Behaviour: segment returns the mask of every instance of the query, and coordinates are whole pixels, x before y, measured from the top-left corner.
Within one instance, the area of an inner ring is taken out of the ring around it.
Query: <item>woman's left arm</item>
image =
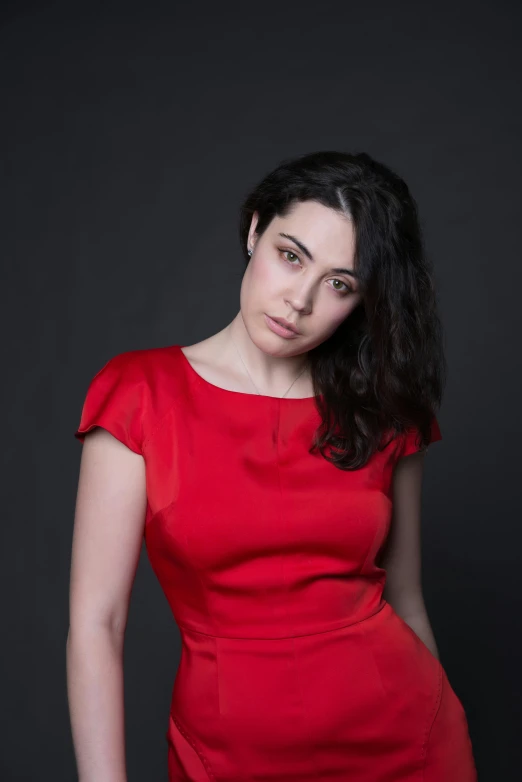
[[[383,597],[414,631],[435,656],[439,660],[438,650],[428,616],[422,591],[421,574],[421,498],[425,451],[418,451],[399,459],[394,469],[392,493],[393,503],[391,524],[387,541],[378,564],[388,572]]]

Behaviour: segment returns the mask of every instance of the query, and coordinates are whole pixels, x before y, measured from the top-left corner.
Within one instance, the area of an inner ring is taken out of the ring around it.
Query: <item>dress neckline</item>
[[[283,403],[296,403],[311,402],[315,400],[317,396],[299,397],[295,398],[289,397],[278,397],[269,395],[244,392],[226,389],[210,382],[201,376],[194,368],[182,350],[186,346],[175,345],[183,363],[191,375],[201,384],[213,389],[219,393],[231,395],[235,397],[250,398],[255,398],[263,400],[279,401]]]

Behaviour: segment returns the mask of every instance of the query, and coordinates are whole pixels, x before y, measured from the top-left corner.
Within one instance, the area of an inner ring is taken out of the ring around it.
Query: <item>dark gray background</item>
[[[73,780],[76,776],[64,687],[71,533],[81,446],[73,437],[89,380],[113,354],[129,349],[198,341],[224,327],[237,314],[243,265],[237,238],[237,207],[246,190],[284,157],[322,149],[366,151],[396,169],[406,179],[419,204],[428,250],[434,261],[447,345],[449,380],[439,420],[444,439],[427,454],[423,506],[423,581],[427,606],[444,667],[466,710],[481,782],[519,779],[521,718],[519,629],[521,612],[520,471],[521,114],[520,109],[520,3],[319,2],[306,5],[295,3],[3,3],[0,20],[2,170],[3,386],[7,388],[3,425],[2,572],[2,780]],[[179,657],[179,635],[162,592],[143,553],[132,596],[125,655],[128,782],[166,780],[166,731],[171,690]]]

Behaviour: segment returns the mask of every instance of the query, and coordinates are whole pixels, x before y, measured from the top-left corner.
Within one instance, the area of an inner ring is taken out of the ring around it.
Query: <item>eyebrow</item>
[[[315,260],[312,255],[309,249],[299,240],[295,237],[291,235],[286,233],[280,232],[279,235],[287,238],[294,242],[301,250],[311,261]],[[347,274],[359,280],[359,275],[355,271],[345,268],[333,268],[331,271],[335,273],[342,273]]]

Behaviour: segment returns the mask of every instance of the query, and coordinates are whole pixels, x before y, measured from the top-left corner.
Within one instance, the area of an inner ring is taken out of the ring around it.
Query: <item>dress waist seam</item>
[[[281,640],[304,637],[309,637],[338,631],[350,626],[356,625],[373,617],[389,605],[387,601],[383,601],[381,605],[374,611],[361,618],[336,627],[311,633],[299,633],[286,636],[243,636],[221,635],[206,633],[183,624],[176,620],[176,623],[180,629],[207,637],[212,638],[226,638],[232,640],[242,640],[246,641],[250,640],[254,641],[257,640],[261,641],[266,640]]]

